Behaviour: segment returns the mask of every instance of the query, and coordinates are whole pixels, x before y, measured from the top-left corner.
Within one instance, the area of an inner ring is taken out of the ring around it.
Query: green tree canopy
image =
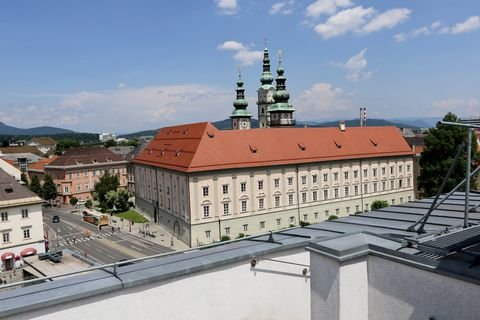
[[[387,207],[389,206],[388,201],[384,200],[376,200],[372,202],[371,207],[372,210],[376,210]]]
[[[74,195],[72,198],[71,196],[69,203],[71,204],[69,205],[75,206],[77,204],[78,200],[78,197],[77,199]]]
[[[46,174],[44,178],[44,182],[42,188],[42,194],[44,199],[48,201],[51,200],[55,199],[57,196],[57,191],[56,186],[52,178],[49,174]]]
[[[115,140],[111,139],[106,141],[105,141],[104,145],[106,148],[110,147],[117,146],[117,144]]]
[[[77,147],[81,144],[78,143],[78,141],[71,139],[64,139],[59,141],[58,142],[56,146],[55,153],[55,154],[60,155],[66,150],[73,147]]]
[[[439,122],[435,128],[430,129],[425,139],[425,149],[422,153],[420,159],[421,173],[418,180],[418,186],[421,192],[427,197],[435,195],[440,187],[452,163],[458,148],[467,138],[468,129],[462,127],[443,125]],[[443,192],[447,192],[451,190],[465,178],[466,156],[466,152],[463,152],[460,156],[459,160],[445,186]],[[452,113],[448,113],[443,119],[443,121],[454,122],[459,122],[459,118]],[[477,144],[475,134],[472,137],[472,159],[476,158],[477,152]],[[470,187],[476,188],[474,178]]]
[[[25,185],[26,186],[28,187],[29,183],[27,175],[25,173],[21,173],[21,180]]]
[[[31,182],[29,186],[30,190],[37,194],[37,195],[42,196],[42,187],[40,183],[40,181],[37,175],[33,175],[31,179]]]
[[[106,196],[109,191],[116,191],[120,184],[118,175],[113,175],[107,170],[102,176],[99,181],[95,184],[94,188],[96,196],[96,198],[99,202],[101,209],[105,212],[109,208],[107,201]]]
[[[85,203],[85,207],[90,209],[91,207],[92,209],[93,203],[91,199],[87,199]]]

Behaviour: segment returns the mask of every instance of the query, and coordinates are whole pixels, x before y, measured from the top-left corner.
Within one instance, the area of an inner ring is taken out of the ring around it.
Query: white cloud
[[[237,14],[238,8],[237,0],[215,0],[216,5],[222,14],[231,15]]]
[[[470,32],[475,30],[480,29],[480,16],[472,16],[462,22],[458,23],[451,27],[446,27],[442,28],[441,33],[458,34]]]
[[[258,61],[261,61],[263,57],[263,51],[256,51],[250,50],[248,46],[243,44],[240,42],[233,40],[229,40],[217,46],[217,49],[222,50],[226,50],[237,51],[233,56],[234,59],[239,62],[243,65],[251,65]]]
[[[375,12],[375,11],[372,7],[368,8],[364,8],[361,6],[357,6],[357,7],[349,9],[344,10],[332,16],[324,23],[319,24],[315,26],[314,30],[321,35],[324,39],[328,39],[333,37],[342,35],[352,31],[358,30]]]
[[[271,9],[269,10],[269,14],[271,15],[280,14],[287,15],[292,13],[293,11],[294,0],[287,0],[289,1],[278,2],[272,5]]]
[[[367,24],[362,27],[362,32],[367,33],[376,32],[382,29],[390,29],[403,22],[407,20],[410,16],[411,10],[404,8],[397,8],[395,9],[388,10],[373,17]]]
[[[228,40],[230,41],[225,41],[225,42],[217,46],[217,49],[222,50],[231,50],[235,51],[242,50],[246,50],[246,47],[240,42],[232,40]]]
[[[354,4],[350,0],[317,0],[310,4],[306,9],[305,15],[308,17],[318,18],[322,15],[331,15],[336,14],[337,8],[344,7],[349,7]]]
[[[436,30],[440,27],[441,23],[440,21],[435,21],[430,25],[421,27],[406,33],[400,33],[393,36],[394,40],[398,42],[401,42],[421,36],[425,36],[433,34]]]
[[[295,107],[298,112],[298,116],[304,119],[310,119],[314,120],[324,118],[329,118],[345,116],[349,113],[349,110],[353,109],[353,103],[350,98],[350,95],[345,93],[341,88],[335,88],[332,84],[326,83],[314,83],[310,89],[304,91],[294,102]]]
[[[434,109],[438,110],[441,114],[445,114],[447,112],[452,112],[462,117],[480,116],[480,101],[475,98],[468,99],[454,98],[449,98],[447,99],[435,102],[432,105]]]
[[[335,66],[343,68],[347,70],[346,79],[354,82],[371,78],[374,72],[366,70],[368,63],[367,58],[366,60],[365,54],[368,49],[364,48],[357,54],[351,57],[343,64],[339,63],[334,63]]]
[[[0,105],[0,110],[8,110],[8,112],[0,111],[0,119],[11,125],[24,128],[47,125],[67,128],[81,132],[99,132],[104,131],[124,133],[155,128],[178,123],[221,120],[228,117],[233,107],[231,107],[234,97],[230,91],[224,91],[217,88],[196,84],[187,84],[183,85],[161,86],[151,86],[140,88],[123,88],[94,92],[82,92],[58,95],[49,95],[49,100],[40,105],[26,102],[14,105]],[[26,109],[30,117],[25,117]],[[37,96],[32,99],[38,100]]]

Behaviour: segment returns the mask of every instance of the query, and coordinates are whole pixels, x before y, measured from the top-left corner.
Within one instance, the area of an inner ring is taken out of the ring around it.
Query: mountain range
[[[53,127],[48,126],[36,127],[27,129],[19,128],[7,125],[0,121],[0,135],[16,135],[29,136],[50,135],[63,134],[76,133],[71,130]]]

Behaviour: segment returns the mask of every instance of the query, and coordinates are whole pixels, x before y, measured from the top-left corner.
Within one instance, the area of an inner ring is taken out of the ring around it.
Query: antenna
[[[282,50],[280,49],[279,48],[278,53],[279,64],[281,64],[282,56]]]

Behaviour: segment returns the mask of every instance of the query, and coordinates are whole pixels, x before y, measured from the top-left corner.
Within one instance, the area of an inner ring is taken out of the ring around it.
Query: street
[[[112,230],[111,226],[105,227],[100,231],[95,225],[82,221],[81,216],[81,210],[75,212],[71,212],[71,207],[64,208],[48,207],[43,209],[45,230],[48,235],[50,250],[61,249],[67,248],[100,263],[105,264],[116,262],[122,259],[130,259],[144,257],[173,251],[172,249],[150,242],[128,232],[120,232],[116,229]],[[60,221],[55,223],[52,221],[53,215],[59,215]]]

